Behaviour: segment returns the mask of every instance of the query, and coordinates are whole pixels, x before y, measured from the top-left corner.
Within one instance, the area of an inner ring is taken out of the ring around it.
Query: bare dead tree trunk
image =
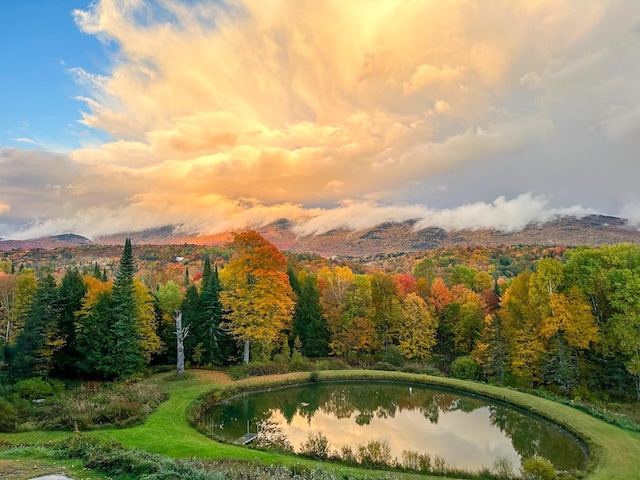
[[[244,358],[243,360],[245,364],[248,364],[249,362],[250,350],[250,342],[249,340],[245,340],[244,343]]]
[[[176,330],[177,346],[177,366],[176,375],[179,377],[184,375],[185,364],[184,341],[188,335],[189,325],[183,328],[182,323],[182,313],[179,309],[175,313]]]

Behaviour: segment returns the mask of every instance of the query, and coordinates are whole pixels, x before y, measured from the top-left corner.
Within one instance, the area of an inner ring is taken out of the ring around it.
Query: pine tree
[[[86,293],[87,289],[78,270],[68,270],[63,278],[58,292],[59,300],[59,306],[58,327],[61,337],[65,341],[65,345],[55,354],[54,359],[55,370],[57,376],[74,377],[76,372],[77,365],[80,360],[80,354],[77,349],[76,330],[76,323],[77,319],[75,313],[81,309],[82,305],[82,299]]]
[[[140,372],[144,366],[145,362],[136,319],[136,303],[134,295],[134,265],[131,242],[127,237],[112,292],[112,311],[115,342],[114,353],[121,367],[119,376],[126,377]]]
[[[317,279],[315,276],[307,275],[300,282],[292,271],[288,271],[291,285],[293,290],[296,294],[297,298],[293,320],[292,336],[301,340],[301,350],[302,354],[308,357],[317,357],[329,355],[330,350],[329,346],[330,338],[330,333],[327,326],[326,321],[323,317],[320,302],[320,294],[317,285]]]
[[[120,373],[120,361],[114,354],[115,348],[115,337],[113,325],[112,308],[112,299],[110,289],[106,285],[98,291],[86,296],[83,300],[83,306],[78,314],[78,326],[76,334],[77,340],[77,349],[80,354],[80,358],[77,364],[78,369],[86,376],[90,378],[110,380],[117,377]]]
[[[57,286],[52,274],[48,274],[40,280],[36,293],[25,320],[24,328],[16,341],[16,354],[10,369],[10,374],[16,378],[25,378],[36,376],[47,377],[52,367],[52,358],[55,351],[63,345],[58,332],[56,320],[57,316]]]
[[[210,274],[205,288],[201,293],[199,302],[200,304],[200,325],[196,327],[198,337],[203,346],[203,355],[202,359],[203,363],[217,365],[221,366],[227,364],[230,358],[234,356],[235,352],[235,340],[221,326],[223,314],[220,298],[221,287],[217,267],[215,265],[213,270]]]

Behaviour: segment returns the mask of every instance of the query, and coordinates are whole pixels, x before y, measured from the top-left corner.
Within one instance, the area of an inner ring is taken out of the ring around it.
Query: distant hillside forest
[[[47,378],[109,380],[136,377],[149,366],[176,364],[176,320],[179,316],[188,333],[184,338],[185,359],[191,366],[216,367],[294,358],[336,357],[347,363],[369,362],[379,368],[407,365],[424,366],[463,378],[485,380],[504,385],[545,388],[552,393],[578,399],[640,400],[640,247],[630,243],[595,248],[465,247],[373,257],[357,262],[306,254],[284,254],[257,233],[252,231],[237,234],[226,247],[174,246],[132,246],[129,240],[121,247],[91,245],[53,250],[14,250],[0,258],[0,378],[6,383],[34,377]]]

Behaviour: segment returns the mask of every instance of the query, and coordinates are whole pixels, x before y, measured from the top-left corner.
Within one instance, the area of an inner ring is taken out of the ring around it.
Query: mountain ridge
[[[292,231],[293,223],[286,219],[281,219],[266,226],[254,229],[281,249],[297,253],[314,253],[326,256],[340,256],[363,257],[380,253],[414,252],[442,247],[521,245],[559,246],[599,245],[625,242],[640,243],[640,230],[630,226],[628,221],[622,218],[603,215],[589,215],[582,217],[559,217],[543,223],[532,223],[520,230],[507,232],[490,229],[447,230],[437,227],[415,229],[416,221],[395,222],[385,222],[372,227],[360,230],[337,229],[319,234],[299,236]],[[123,244],[127,236],[135,244],[165,245],[170,244],[189,244],[212,246],[226,244],[232,237],[232,233],[228,232],[211,235],[182,235],[174,226],[165,226],[154,229],[97,237],[94,241],[75,234],[67,234],[31,240],[0,240],[0,250],[70,247],[91,244]]]

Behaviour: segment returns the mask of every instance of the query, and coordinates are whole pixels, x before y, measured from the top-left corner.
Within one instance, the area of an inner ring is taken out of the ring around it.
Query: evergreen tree
[[[115,342],[114,347],[114,355],[120,365],[120,376],[124,377],[139,373],[145,365],[143,350],[141,346],[139,331],[136,320],[136,303],[134,295],[134,265],[131,242],[127,237],[112,291],[112,311]]]
[[[87,289],[78,270],[68,270],[63,278],[58,292],[59,302],[58,328],[61,336],[65,343],[63,347],[57,351],[54,357],[54,365],[55,373],[59,376],[70,377],[74,377],[78,362],[80,361],[80,354],[77,349],[76,328],[76,313],[82,308],[82,300],[87,291]]]
[[[47,377],[52,367],[52,358],[54,353],[63,343],[58,333],[57,322],[57,286],[52,274],[48,274],[40,280],[34,299],[28,311],[23,330],[16,340],[16,354],[10,369],[10,374],[16,378],[25,378],[36,376]]]
[[[329,355],[330,350],[329,346],[330,334],[326,322],[322,315],[320,304],[320,294],[317,285],[317,277],[309,275],[303,278],[301,283],[297,278],[291,269],[287,271],[293,291],[297,294],[297,300],[294,313],[292,335],[294,339],[298,338],[301,342],[301,350],[302,354],[308,357],[317,357]]]
[[[80,357],[77,366],[84,375],[91,378],[109,380],[117,377],[121,372],[119,358],[114,355],[116,338],[114,334],[112,313],[112,297],[108,289],[97,293],[90,305],[86,296],[78,316],[77,347]]]
[[[208,255],[206,255],[204,261],[202,274],[201,289],[201,293],[207,290],[208,283],[212,273],[211,268],[211,264]]]
[[[97,260],[94,264],[92,272],[92,276],[97,279],[100,280],[102,279],[102,273],[100,269]]]
[[[211,270],[206,283],[206,288],[201,291],[199,302],[199,319],[193,324],[194,330],[194,335],[202,345],[202,362],[206,364],[210,364],[222,366],[228,363],[230,358],[234,356],[235,352],[235,340],[221,327],[222,317],[222,306],[220,302],[220,297],[221,287],[217,267],[215,265],[212,272]]]

